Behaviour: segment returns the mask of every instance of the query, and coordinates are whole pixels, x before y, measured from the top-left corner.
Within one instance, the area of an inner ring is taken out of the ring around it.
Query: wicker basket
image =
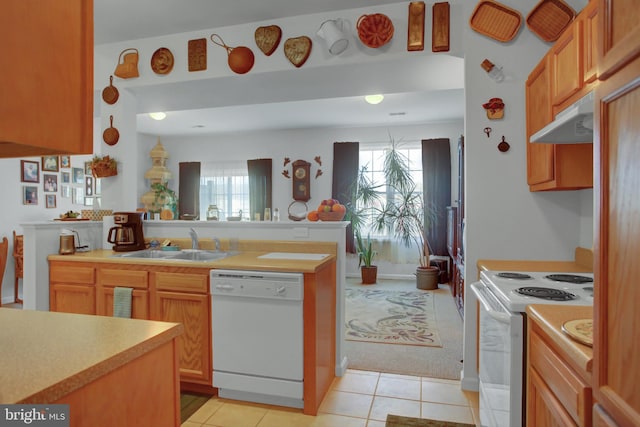
[[[100,178],[109,177],[117,175],[117,167],[115,168],[111,166],[111,162],[107,159],[107,161],[101,162],[92,163],[91,167],[92,175],[96,178]]]
[[[470,27],[477,32],[491,38],[501,42],[507,42],[513,39],[520,29],[522,22],[522,16],[518,11],[492,0],[481,0],[477,5],[470,19]]]
[[[321,221],[340,221],[344,218],[345,214],[345,212],[320,212],[319,211],[318,216]]]
[[[558,39],[560,35],[569,25],[575,17],[576,13],[571,6],[560,0],[541,0],[529,14],[526,19],[527,27],[535,34],[544,41],[549,42],[553,42]]]

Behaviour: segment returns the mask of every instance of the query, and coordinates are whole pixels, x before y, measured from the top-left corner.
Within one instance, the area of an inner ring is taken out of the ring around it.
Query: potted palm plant
[[[372,264],[373,258],[377,253],[373,249],[369,234],[365,242],[362,238],[358,230],[356,233],[356,241],[359,260],[359,265],[361,272],[362,284],[375,284],[377,281],[377,266]]]
[[[366,167],[361,168],[354,190],[354,199],[359,201],[358,205],[363,207],[356,209],[352,207],[348,210],[351,221],[357,236],[364,222],[364,218],[368,215],[373,218],[373,226],[376,231],[386,230],[401,242],[405,247],[415,247],[418,252],[418,265],[416,271],[417,285],[418,289],[437,289],[438,283],[439,269],[430,265],[430,246],[425,231],[425,226],[434,216],[433,210],[426,206],[421,191],[416,191],[416,185],[411,175],[409,167],[409,161],[397,148],[397,143],[390,137],[390,148],[386,151],[383,161],[383,172],[385,177],[387,198],[386,203],[382,204],[378,192],[380,185],[376,185],[362,175],[366,172]]]

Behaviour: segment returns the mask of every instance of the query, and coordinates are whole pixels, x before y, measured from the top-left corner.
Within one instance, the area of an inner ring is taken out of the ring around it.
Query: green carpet
[[[211,396],[202,394],[185,392],[181,392],[180,400],[181,408],[181,423],[183,423],[211,398]]]
[[[385,427],[476,427],[472,424],[460,423],[416,418],[406,417],[388,414],[386,420]]]

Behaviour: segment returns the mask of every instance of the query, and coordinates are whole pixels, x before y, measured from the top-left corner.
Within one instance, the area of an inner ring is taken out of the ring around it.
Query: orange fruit
[[[307,219],[310,221],[314,221],[314,222],[319,220],[318,212],[316,211],[310,211],[307,215]]]
[[[332,211],[334,212],[338,212],[342,213],[346,212],[346,208],[344,205],[340,204],[334,204],[332,207]]]

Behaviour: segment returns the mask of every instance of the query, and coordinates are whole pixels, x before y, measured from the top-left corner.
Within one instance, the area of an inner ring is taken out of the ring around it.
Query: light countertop
[[[554,305],[537,304],[533,305],[529,305],[526,310],[529,317],[529,321],[535,322],[546,334],[556,346],[560,349],[571,364],[583,372],[591,373],[592,369],[593,355],[592,348],[586,345],[581,344],[562,331],[562,325],[567,321],[579,319],[589,319],[593,317],[593,311],[592,307],[582,306],[568,306]]]
[[[197,262],[181,260],[136,258],[126,257],[113,257],[116,253],[110,250],[94,250],[89,252],[77,253],[70,255],[61,255],[55,254],[47,256],[49,261],[66,261],[139,265],[157,265],[217,269],[231,269],[298,272],[307,273],[313,273],[328,263],[336,259],[335,255],[331,254],[321,260],[258,258],[272,251],[243,251],[238,254],[214,261],[202,262]]]
[[[5,404],[12,403],[46,403],[55,401],[182,334],[183,325],[175,323],[74,314],[0,308],[0,379],[0,402]]]
[[[592,250],[578,247],[575,252],[575,261],[531,260],[497,260],[481,259],[477,261],[477,266],[479,271],[507,271],[552,272],[581,273],[593,272],[593,268],[592,264],[593,254]]]

